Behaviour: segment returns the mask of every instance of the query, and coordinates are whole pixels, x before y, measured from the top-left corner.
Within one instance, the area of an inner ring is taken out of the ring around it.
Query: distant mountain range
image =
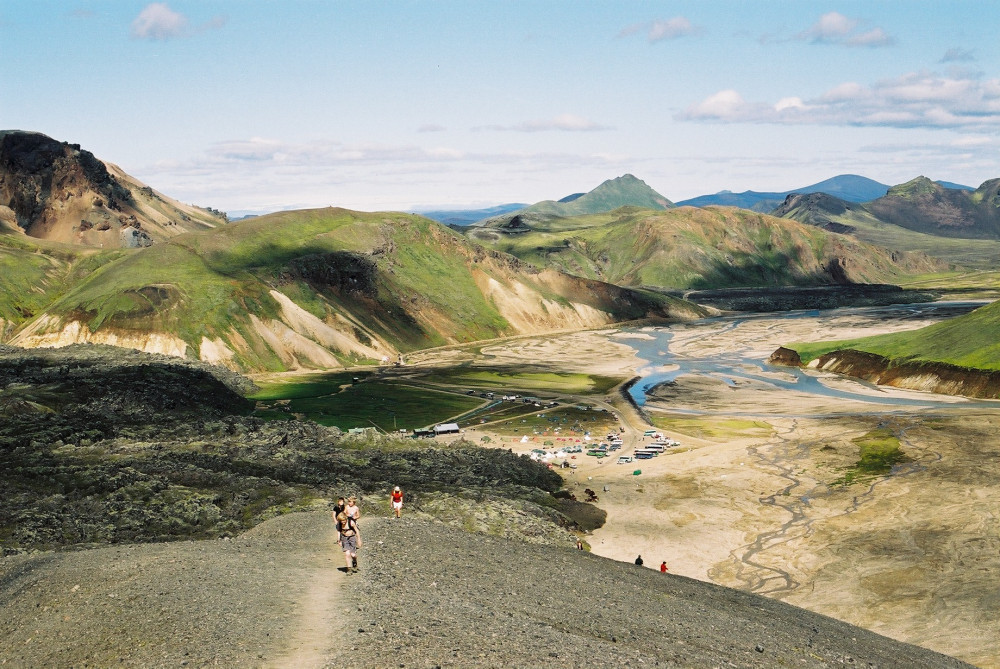
[[[883,196],[868,202],[851,202],[823,193],[789,195],[779,208],[774,211],[775,215],[821,226],[843,226],[847,230],[865,226],[875,222],[897,226],[914,232],[943,237],[1000,240],[1000,179],[987,180],[977,189],[947,188],[922,176],[903,184],[894,186]]]
[[[546,200],[531,205],[521,204],[504,204],[482,209],[454,210],[427,210],[415,212],[442,223],[458,227],[501,220],[510,220],[516,216],[525,215],[536,218],[566,217],[605,212],[623,206],[634,206],[653,209],[666,209],[674,206],[670,200],[658,193],[641,180],[630,174],[605,181],[591,191],[584,193],[574,193],[556,200]]]
[[[820,192],[829,194],[850,202],[864,202],[880,197],[888,191],[889,186],[859,175],[846,174],[838,176],[804,187],[782,192],[759,192],[750,190],[740,193],[725,191],[710,195],[704,195],[678,202],[677,206],[692,206],[701,207],[713,205],[738,207],[763,212],[769,212],[780,206],[786,197],[793,193],[813,193]]]
[[[713,194],[703,195],[673,203],[629,173],[617,179],[606,181],[589,193],[575,193],[556,200],[548,200],[531,205],[517,203],[503,204],[481,209],[440,210],[413,210],[417,213],[447,225],[464,226],[507,214],[532,213],[554,216],[571,216],[608,211],[619,206],[636,206],[658,209],[673,206],[731,206],[769,213],[781,205],[787,196],[794,193],[825,193],[848,202],[867,202],[885,195],[890,186],[862,176],[849,174],[841,175],[807,186],[780,192],[761,192],[750,190],[739,193],[726,190]],[[943,188],[972,191],[972,187],[945,181],[937,181]],[[583,197],[584,202],[571,207],[560,206],[576,202]]]

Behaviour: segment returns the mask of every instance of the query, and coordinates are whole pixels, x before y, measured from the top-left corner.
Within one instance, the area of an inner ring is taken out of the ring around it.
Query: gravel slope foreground
[[[346,628],[353,638],[340,646],[328,667],[565,667],[650,666],[707,667],[968,667],[966,663],[773,600],[565,548],[539,546],[467,533],[437,524],[405,517],[401,520],[368,519],[364,531],[366,544],[361,558],[362,576],[347,580],[347,598],[355,603],[357,614]]]
[[[727,667],[968,667],[961,662],[768,599],[571,550],[471,534],[425,520],[365,518],[360,575],[347,577],[336,569],[342,564],[326,512],[278,517],[235,539],[128,546],[5,558],[0,564],[0,665],[14,667],[176,667],[180,666],[365,667],[503,666],[522,667],[640,666]]]
[[[234,539],[131,545],[0,559],[0,667],[43,667],[318,666],[325,651],[322,645],[334,637],[339,625],[334,625],[339,581],[346,579],[335,567],[344,565],[340,552],[334,553],[332,524],[326,512],[286,515],[264,523]]]

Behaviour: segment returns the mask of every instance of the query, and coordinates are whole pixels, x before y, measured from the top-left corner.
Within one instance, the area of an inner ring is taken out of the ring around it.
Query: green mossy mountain
[[[143,249],[100,252],[34,241],[10,230],[0,236],[0,261],[21,279],[0,288],[0,329],[13,344],[28,347],[78,343],[108,343],[221,363],[239,370],[281,370],[305,367],[331,368],[393,360],[407,351],[447,344],[571,328],[590,327],[643,318],[695,317],[705,312],[681,300],[533,267],[511,256],[481,247],[446,227],[419,216],[391,213],[362,213],[332,208],[278,213],[178,236]]]
[[[537,221],[517,228],[502,224],[468,230],[468,234],[475,240],[539,266],[553,267],[570,273],[622,285],[680,289],[774,286],[804,286],[891,282],[901,276],[941,269],[941,264],[922,255],[891,252],[813,227],[747,210],[713,207],[702,209],[687,207],[662,211],[625,207],[604,214]]]
[[[545,200],[521,209],[485,219],[476,223],[473,227],[521,226],[526,224],[530,225],[554,219],[604,213],[623,207],[632,207],[657,210],[669,209],[675,207],[671,201],[654,190],[641,180],[629,173],[619,177],[607,180],[589,192],[582,194],[575,194],[559,200]]]
[[[633,206],[648,209],[668,209],[674,206],[670,200],[656,192],[643,181],[630,174],[605,181],[593,190],[567,201],[557,201],[547,200],[529,206],[523,211],[540,214],[563,217],[602,213],[624,206]]]

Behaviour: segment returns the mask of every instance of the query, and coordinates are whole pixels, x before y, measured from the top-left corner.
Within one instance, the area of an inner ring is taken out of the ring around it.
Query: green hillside
[[[682,301],[536,269],[506,255],[485,249],[445,227],[419,216],[391,213],[362,213],[332,208],[272,214],[205,231],[185,234],[147,248],[95,255],[88,272],[69,270],[86,263],[67,264],[15,248],[0,258],[19,280],[5,284],[0,305],[16,329],[11,343],[28,346],[97,341],[197,357],[247,370],[280,370],[298,367],[324,367],[394,360],[399,353],[440,345],[573,327],[588,327],[637,318],[699,315],[701,310]]]
[[[476,229],[468,233],[476,240],[540,266],[554,267],[566,272],[622,285],[697,289],[704,288],[892,282],[902,276],[941,269],[941,265],[923,257],[893,253],[814,227],[745,210],[726,208],[679,208],[666,211],[653,211],[627,207],[609,213],[532,223],[530,231],[510,233],[501,228]]]
[[[1000,370],[1000,301],[982,307],[968,314],[916,330],[843,341],[789,344],[789,348],[796,350],[804,363],[831,351],[849,349],[872,353],[897,361],[940,362],[958,366],[989,370]]]
[[[623,206],[632,206],[649,209],[667,209],[674,206],[672,202],[658,193],[641,180],[630,174],[607,180],[591,191],[568,202],[560,202],[547,200],[532,205],[521,211],[537,214],[565,217],[607,212]]]
[[[119,251],[98,252],[35,239],[15,232],[0,220],[0,318],[0,333],[39,314],[69,285],[85,276],[102,265],[121,255]]]

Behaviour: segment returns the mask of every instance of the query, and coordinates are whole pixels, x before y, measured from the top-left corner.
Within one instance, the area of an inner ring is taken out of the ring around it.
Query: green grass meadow
[[[335,426],[343,429],[376,427],[387,432],[402,429],[414,430],[448,421],[481,405],[481,399],[458,394],[384,381],[368,381],[339,388],[344,379],[321,378],[313,385],[305,382],[284,384],[285,396],[278,384],[270,385],[253,397],[260,402],[256,415],[266,419],[290,418],[299,415],[326,426]],[[346,382],[355,374],[346,374]]]

